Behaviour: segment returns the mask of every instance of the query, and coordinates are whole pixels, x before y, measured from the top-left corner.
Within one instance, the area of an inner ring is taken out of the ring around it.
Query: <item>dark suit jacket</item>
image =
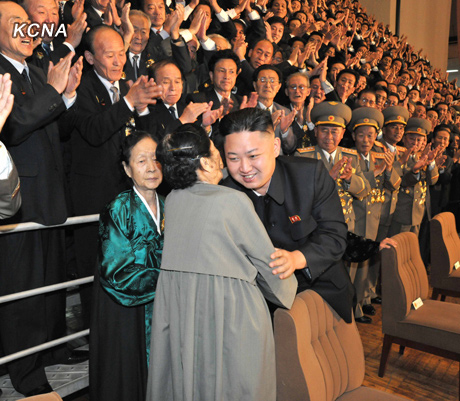
[[[184,75],[190,73],[192,70],[192,65],[189,52],[184,40],[181,37],[181,42],[177,44],[173,43],[170,37],[164,39],[160,36],[150,31],[149,41],[144,51],[151,55],[155,62],[163,60],[172,57],[179,67]]]
[[[25,222],[32,221],[47,225],[59,224],[64,222],[67,217],[67,210],[64,189],[64,175],[57,120],[66,110],[62,97],[51,85],[47,84],[43,71],[33,65],[29,65],[29,74],[34,90],[34,94],[29,90],[26,82],[16,69],[10,62],[0,55],[0,74],[10,73],[12,81],[12,92],[15,97],[13,109],[2,131],[2,139],[9,151],[16,165],[21,181],[22,205],[17,214],[5,224],[12,222]]]
[[[42,69],[45,73],[47,75],[49,64],[51,60],[55,66],[58,63],[60,59],[65,57],[70,51],[70,48],[62,43],[58,45],[56,42],[55,46],[56,46],[49,56],[41,45],[35,48],[32,56],[26,60],[27,62],[36,66]]]
[[[128,188],[128,182],[120,164],[120,147],[123,139],[126,135],[127,124],[135,116],[122,98],[129,91],[124,81],[119,81],[120,87],[120,101],[112,105],[111,96],[93,70],[85,74],[78,89],[77,106],[67,128],[74,128],[71,137],[71,164],[70,175],[71,195],[75,214],[79,215],[84,214],[97,213],[120,192]]]
[[[213,102],[212,110],[218,109],[221,105],[218,97],[213,87],[211,86],[205,90],[193,93],[187,95],[186,99],[186,103],[192,102],[197,103],[205,102],[208,103],[211,101]],[[232,94],[230,96],[234,103],[233,107],[233,111],[239,110],[240,105],[243,97],[236,95]]]
[[[299,282],[299,291],[311,288],[316,291],[348,322],[352,322],[353,287],[341,259],[346,247],[347,230],[335,184],[321,162],[315,160],[289,157],[278,157],[275,170],[267,194],[262,201],[255,195],[253,191],[245,188],[233,180],[230,176],[224,180],[223,185],[245,192],[251,199],[275,247],[291,251],[298,250],[304,254],[307,262],[307,268],[295,273]],[[260,201],[265,205],[260,207]]]
[[[140,54],[140,58],[138,72],[138,79],[142,75],[149,76],[148,68],[153,64],[154,60],[150,53],[145,48],[144,51]],[[125,78],[127,80],[132,80],[134,83],[136,80],[134,74],[134,69],[133,65],[129,56],[129,50],[126,54],[126,62],[124,66],[124,71],[126,75]]]
[[[156,135],[160,140],[166,135],[173,132],[173,131],[183,124],[181,122],[179,119],[174,119],[170,112],[161,100],[158,100],[157,104],[150,107],[150,113],[147,117],[142,123],[141,127],[142,129],[156,134]],[[180,117],[186,106],[184,100],[180,100],[176,105],[178,114],[178,117]]]

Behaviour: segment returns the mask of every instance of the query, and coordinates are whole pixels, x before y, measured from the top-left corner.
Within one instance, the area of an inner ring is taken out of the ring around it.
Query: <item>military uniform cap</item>
[[[420,135],[427,136],[431,130],[432,126],[430,121],[426,119],[413,117],[408,120],[407,125],[405,128],[405,134],[411,133]]]
[[[408,120],[410,116],[409,111],[405,108],[401,106],[391,106],[383,110],[384,120],[384,125],[385,125],[393,123],[400,123],[404,125],[406,125]]]
[[[370,126],[374,127],[378,131],[382,128],[384,120],[384,116],[378,109],[369,107],[361,107],[356,109],[352,113],[352,118],[349,127],[353,131],[357,128],[361,126]]]
[[[334,125],[339,126],[345,128],[351,119],[352,113],[351,109],[346,105],[340,102],[326,101],[318,104],[312,109],[311,116],[312,121],[316,126],[321,125]]]

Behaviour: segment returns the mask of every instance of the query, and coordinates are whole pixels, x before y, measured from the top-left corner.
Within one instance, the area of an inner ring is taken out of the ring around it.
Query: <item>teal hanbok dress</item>
[[[157,195],[158,225],[137,190],[133,188],[118,195],[101,213],[99,232],[99,252],[93,292],[90,340],[90,396],[92,400],[103,401],[144,401],[145,397],[150,345],[151,319],[163,245],[164,199]]]

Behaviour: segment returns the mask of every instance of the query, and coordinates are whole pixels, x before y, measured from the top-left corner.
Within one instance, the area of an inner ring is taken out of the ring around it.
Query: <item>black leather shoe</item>
[[[366,316],[361,316],[363,317],[355,318],[355,320],[356,322],[361,323],[370,324],[372,323],[372,319],[370,317]]]
[[[370,304],[368,305],[363,305],[362,308],[363,313],[367,315],[374,316],[376,313],[376,311],[374,307]]]
[[[371,298],[371,303],[376,304],[382,304],[382,299],[381,297],[377,297],[372,299]]]
[[[89,351],[85,350],[75,350],[71,351],[67,358],[62,361],[61,363],[67,365],[79,364],[89,359]]]
[[[45,394],[53,392],[53,390],[51,386],[47,383],[45,384],[40,386],[31,391],[24,394],[27,397],[43,394]]]

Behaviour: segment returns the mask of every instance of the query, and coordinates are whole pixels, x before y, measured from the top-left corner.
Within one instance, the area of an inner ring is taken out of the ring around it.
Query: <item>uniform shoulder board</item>
[[[315,150],[315,148],[313,145],[312,147],[300,148],[299,148],[296,150],[300,153],[304,153]]]
[[[342,147],[341,149],[342,151],[343,152],[351,154],[358,155],[358,153],[356,149],[351,149]]]
[[[376,140],[374,143],[374,146],[381,148],[385,148],[385,146],[380,142]]]
[[[385,155],[385,153],[373,152],[372,153],[373,157],[379,159],[384,159]]]
[[[192,93],[195,94],[199,93],[199,90],[196,90]]]
[[[401,152],[405,152],[407,149],[405,147],[401,146],[396,146],[396,149]]]

